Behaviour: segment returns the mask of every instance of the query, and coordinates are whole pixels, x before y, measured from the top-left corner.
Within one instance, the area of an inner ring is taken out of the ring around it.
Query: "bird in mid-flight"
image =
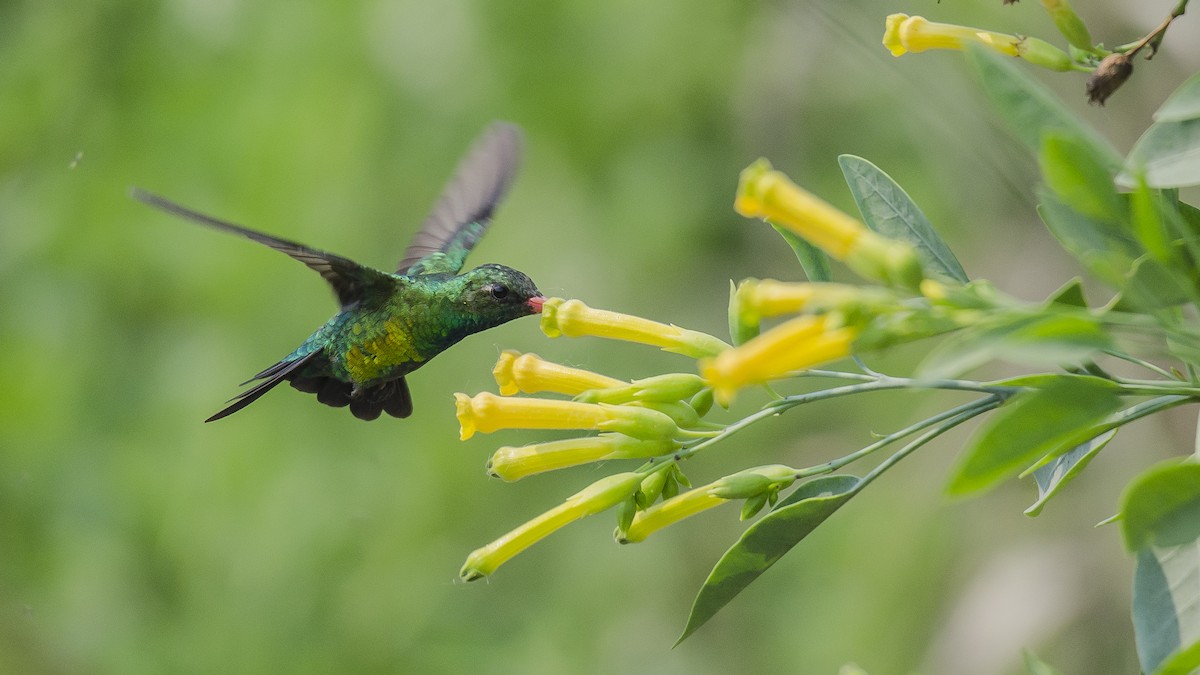
[[[512,124],[493,123],[470,150],[407,250],[395,273],[374,270],[345,258],[209,217],[137,188],[131,192],[136,199],[179,217],[250,238],[293,257],[319,273],[333,287],[341,310],[308,338],[298,348],[245,383],[258,382],[205,421],[213,421],[239,411],[285,380],[302,392],[315,393],[319,402],[336,407],[348,406],[356,418],[373,421],[384,412],[399,419],[410,416],[413,403],[404,377],[468,335],[541,311],[544,298],[532,280],[520,271],[501,265],[486,264],[459,275],[466,257],[486,230],[517,169],[522,145],[521,130]]]

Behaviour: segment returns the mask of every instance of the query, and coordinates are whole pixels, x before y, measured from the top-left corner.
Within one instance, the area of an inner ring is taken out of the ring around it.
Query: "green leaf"
[[[781,235],[794,251],[808,279],[815,282],[825,282],[831,280],[831,272],[827,255],[822,251],[803,239],[782,227],[771,223],[772,227]]]
[[[1067,377],[1039,389],[1016,395],[982,427],[966,451],[947,488],[949,495],[961,496],[989,489],[1034,461],[1056,450],[1078,430],[1099,422],[1120,407],[1121,400],[1114,387],[1100,384],[1099,378],[1071,378]]]
[[[1195,118],[1200,117],[1200,73],[1197,73],[1187,80],[1175,90],[1154,114],[1154,120],[1160,122],[1184,121]]]
[[[1083,293],[1082,280],[1080,277],[1074,277],[1049,296],[1046,301],[1047,305],[1055,304],[1081,308],[1086,308],[1087,304]]]
[[[1064,204],[1086,217],[1108,224],[1118,226],[1128,220],[1128,209],[1124,200],[1117,194],[1112,176],[1103,166],[1091,147],[1083,141],[1058,130],[1050,130],[1045,134],[1038,157],[1042,174],[1046,184]]]
[[[1162,548],[1148,547],[1138,551],[1133,588],[1132,616],[1139,659],[1143,673],[1185,675],[1193,671],[1200,663],[1200,555],[1200,546],[1192,542],[1179,546]]]
[[[839,156],[838,161],[865,223],[872,229],[890,238],[905,241],[913,245],[927,274],[966,284],[969,280],[959,261],[920,209],[899,185],[874,164],[860,157],[845,154]]]
[[[1121,310],[1128,308],[1150,310],[1176,306],[1191,301],[1191,295],[1186,280],[1179,278],[1175,272],[1152,258],[1144,257],[1135,262],[1122,288],[1121,302],[1115,308]]]
[[[676,644],[687,638],[854,495],[861,482],[859,478],[847,474],[817,478],[801,485],[771,511],[746,530],[741,537],[719,560],[696,596],[686,627]]]
[[[1153,123],[1136,142],[1124,164],[1124,168],[1117,176],[1117,183],[1128,188],[1136,187],[1138,174],[1142,174],[1148,186],[1159,188],[1181,187],[1200,184],[1200,118],[1192,118],[1181,121],[1166,121]]]
[[[1122,526],[1127,548],[1132,552],[1151,546],[1177,546],[1200,539],[1200,464],[1172,461],[1152,468],[1136,477],[1122,496]]]
[[[985,324],[965,329],[946,339],[931,351],[918,369],[919,377],[934,379],[955,377],[994,360],[1001,360],[1030,365],[1046,365],[1057,366],[1081,360],[1112,346],[1110,338],[1096,321],[1087,316],[1055,314],[1023,315],[1000,317]]]
[[[1114,428],[1082,444],[1076,446],[1070,451],[1055,458],[1034,471],[1033,475],[1039,491],[1039,498],[1023,513],[1032,517],[1039,515],[1047,501],[1055,495],[1068,483],[1075,478],[1108,443],[1117,434]]]
[[[1080,139],[1090,147],[1106,169],[1113,173],[1122,166],[1122,158],[1112,145],[1083,123],[1048,89],[1031,78],[1018,67],[1015,59],[1001,56],[987,49],[971,45],[966,54],[968,62],[980,78],[989,99],[1014,135],[1035,153],[1040,151],[1044,134],[1051,130],[1058,130]]]
[[[1120,287],[1134,260],[1142,253],[1129,236],[1111,225],[1085,216],[1065,204],[1050,189],[1040,188],[1038,192],[1038,213],[1054,237],[1058,240],[1065,250],[1081,262],[1086,269],[1114,287]]]
[[[1029,650],[1024,650],[1024,657],[1025,665],[1029,675],[1061,675],[1059,671],[1050,666]]]

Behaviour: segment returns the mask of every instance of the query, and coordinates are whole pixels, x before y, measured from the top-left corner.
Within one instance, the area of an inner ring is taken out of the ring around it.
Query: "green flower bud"
[[[689,404],[697,413],[701,417],[705,416],[711,408],[714,400],[713,391],[711,387],[706,387],[699,392],[690,400]]]
[[[1094,47],[1090,33],[1083,21],[1075,12],[1067,0],[1042,0],[1043,5],[1058,29],[1071,45],[1079,49],[1090,52]]]
[[[715,481],[710,489],[712,495],[725,499],[747,499],[761,494],[766,500],[766,493],[773,488],[785,487],[795,481],[797,470],[784,465],[769,465],[744,470]]]

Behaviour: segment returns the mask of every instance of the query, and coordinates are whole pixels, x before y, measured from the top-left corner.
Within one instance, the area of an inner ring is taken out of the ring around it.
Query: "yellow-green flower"
[[[614,433],[608,433],[597,436],[569,439],[519,446],[507,446],[497,449],[486,465],[489,475],[511,482],[531,475],[603,460],[649,457],[671,453],[678,448],[678,443],[668,438],[644,440]]]
[[[765,493],[783,489],[794,483],[798,475],[797,469],[777,464],[749,468],[722,478],[712,483],[709,489],[710,493],[723,499],[746,499]]]
[[[674,523],[729,501],[710,493],[711,485],[706,485],[688,491],[638,512],[626,531],[617,531],[616,538],[619,543],[634,543],[642,541],[651,534]]]
[[[836,283],[814,282],[785,282],[769,279],[747,279],[737,286],[734,299],[741,318],[746,324],[756,324],[764,318],[805,311],[827,311],[890,301],[891,297],[879,289]]]
[[[576,400],[591,402],[600,402],[618,404],[634,401],[649,402],[675,402],[690,398],[700,391],[705,385],[704,381],[696,375],[687,373],[671,373],[639,379],[627,384],[623,382],[619,385],[593,389],[579,395]]]
[[[460,438],[465,441],[477,432],[488,433],[502,429],[588,429],[617,432],[644,439],[671,438],[678,430],[675,422],[666,414],[640,406],[618,406],[546,399],[503,397],[484,392],[472,397],[456,392],[456,414],[461,426]]]
[[[603,478],[568,499],[562,504],[542,514],[487,545],[476,550],[469,554],[459,576],[466,581],[471,581],[490,575],[501,565],[530,546],[552,533],[576,520],[602,512],[628,499],[639,487],[644,476],[633,471]]]
[[[519,392],[528,393],[552,392],[574,396],[589,390],[626,386],[625,382],[593,372],[546,361],[532,353],[522,354],[514,350],[504,350],[492,371],[502,395],[510,396]]]
[[[882,42],[895,57],[936,49],[961,50],[968,44],[975,43],[1009,56],[1020,57],[1036,65],[1055,70],[1070,70],[1074,65],[1067,53],[1040,39],[1018,36],[964,26],[932,22],[920,16],[909,16],[905,14],[893,14],[886,17],[885,32]]]
[[[763,383],[786,375],[794,371],[812,367],[850,355],[854,341],[860,330],[853,326],[837,326],[829,315],[804,315],[786,322],[736,348],[728,350],[714,358],[702,360],[699,365],[700,373],[713,387],[716,400],[724,405],[728,404],[739,389],[748,385]]]
[[[561,336],[578,337],[587,335],[634,342],[656,346],[668,351],[698,358],[713,355],[730,346],[710,335],[626,314],[590,308],[579,300],[565,300],[561,298],[549,298],[542,305],[541,328],[548,337],[555,338]]]
[[[773,170],[768,160],[760,159],[741,172],[734,208],[742,216],[766,219],[775,224],[785,227],[834,258],[842,261],[860,276],[907,288],[915,288],[923,277],[920,262],[913,247],[905,242],[886,238],[867,228],[864,224],[796,185],[784,173]]]
[[[1072,46],[1085,51],[1092,51],[1094,47],[1090,33],[1084,22],[1075,12],[1073,8],[1067,0],[1042,0],[1042,4],[1054,22],[1056,26]]]

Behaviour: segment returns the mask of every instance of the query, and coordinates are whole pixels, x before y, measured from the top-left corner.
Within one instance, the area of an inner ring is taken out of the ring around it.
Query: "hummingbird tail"
[[[248,382],[256,380],[263,380],[252,388],[243,392],[231,400],[231,404],[205,420],[206,423],[221,419],[244,408],[282,382],[289,379],[296,371],[309,363],[320,351],[318,350],[294,361],[282,361],[262,371]]]
[[[332,407],[349,407],[355,417],[367,421],[376,419],[384,412],[393,417],[406,418],[411,415],[413,408],[411,396],[405,379],[401,378],[373,386],[361,388],[356,391],[353,385],[326,375],[310,376],[293,375],[290,382],[294,388],[302,392],[316,394],[319,402]]]

